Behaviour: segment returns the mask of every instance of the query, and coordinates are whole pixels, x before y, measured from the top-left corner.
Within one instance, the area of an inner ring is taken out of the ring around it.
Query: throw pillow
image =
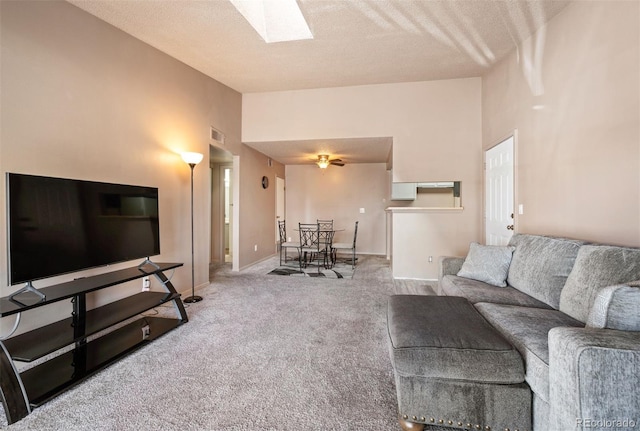
[[[591,308],[587,321],[587,327],[613,329],[631,331],[640,331],[640,314],[637,313],[640,308],[640,282],[633,282],[622,285],[611,286],[600,289]]]
[[[470,244],[469,252],[460,270],[457,275],[463,277],[485,282],[500,287],[507,287],[506,281],[513,253],[515,247],[509,246],[495,246],[481,245],[475,242]]]

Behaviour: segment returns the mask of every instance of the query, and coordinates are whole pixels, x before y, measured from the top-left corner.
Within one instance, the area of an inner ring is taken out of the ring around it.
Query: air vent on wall
[[[222,144],[223,145],[225,145],[225,137],[224,133],[218,130],[213,127],[210,127],[210,135],[211,139],[216,141]]]

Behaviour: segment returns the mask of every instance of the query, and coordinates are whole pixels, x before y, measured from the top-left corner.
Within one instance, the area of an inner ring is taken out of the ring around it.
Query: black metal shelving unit
[[[0,341],[0,388],[3,405],[9,423],[14,423],[29,414],[32,408],[37,407],[104,368],[127,354],[188,321],[180,296],[163,272],[180,267],[183,263],[158,263],[154,266],[134,267],[79,279],[39,289],[46,296],[43,300],[31,292],[0,298],[0,317],[6,317],[68,299],[72,299],[73,311],[70,317],[16,336]],[[152,275],[163,284],[165,292],[148,291],[136,294],[90,310],[86,310],[86,297],[88,293]],[[142,316],[143,312],[172,301],[176,310],[176,318]],[[13,361],[32,362],[68,346],[72,346],[70,350],[22,372],[18,371]],[[103,335],[90,339],[90,337],[127,320],[131,321]]]

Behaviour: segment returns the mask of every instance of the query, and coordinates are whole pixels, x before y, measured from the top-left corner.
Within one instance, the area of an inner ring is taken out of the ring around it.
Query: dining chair
[[[299,242],[291,241],[287,241],[286,228],[286,221],[277,221],[278,225],[279,234],[280,260],[280,266],[282,266],[283,258],[284,253],[284,261],[286,264],[287,258],[287,248],[293,248],[297,250],[301,244]]]
[[[324,228],[324,230],[319,223],[318,225],[319,227],[318,235],[319,239],[319,244],[321,251],[323,259],[323,265],[326,269],[330,269],[333,265],[333,261],[331,257],[331,253],[335,232],[332,227],[331,229]],[[318,254],[318,262],[320,256]]]
[[[333,220],[327,220],[317,219],[317,222],[321,231],[326,230],[333,230],[333,224],[334,226]]]
[[[358,226],[359,222],[356,220],[355,225],[354,234],[352,243],[336,243],[332,244],[331,253],[332,261],[334,265],[337,258],[337,253],[340,251],[344,252],[349,251],[351,252],[351,257],[352,269],[356,268],[355,267],[356,257],[356,242],[357,238]]]
[[[299,223],[299,256],[300,269],[307,266],[307,257],[311,255],[317,248],[319,229],[319,224],[311,224]]]
[[[309,224],[299,223],[300,246],[298,247],[299,252],[300,270],[308,265],[312,261],[317,259],[318,273],[320,273],[321,260],[323,267],[328,268],[330,264],[331,254],[331,247],[334,234],[334,230],[324,231],[320,231],[319,224]]]

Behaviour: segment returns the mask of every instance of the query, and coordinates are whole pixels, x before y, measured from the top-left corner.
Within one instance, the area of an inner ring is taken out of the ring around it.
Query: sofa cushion
[[[573,268],[562,291],[560,299],[560,310],[582,322],[586,322],[596,297],[601,288],[624,283],[640,279],[640,249],[599,245],[585,245],[580,249]]]
[[[597,295],[587,321],[587,327],[613,329],[631,331],[640,331],[640,281],[625,285],[621,285],[609,286],[601,289]]]
[[[446,275],[440,280],[439,287],[439,295],[458,296],[466,298],[472,303],[485,302],[543,308],[550,308],[548,305],[531,297],[509,286],[505,287],[498,287],[482,282],[453,275]]]
[[[506,338],[510,341],[523,357],[525,364],[525,379],[534,393],[546,402],[549,402],[549,357],[548,332],[553,328],[561,326],[568,327],[584,327],[582,323],[557,310],[522,307],[487,303],[479,303],[475,305],[479,312]]]
[[[516,246],[511,263],[507,280],[509,285],[545,303],[555,309],[559,308],[561,291],[570,273],[581,245],[583,241],[524,234],[515,234],[511,239],[509,245]]]
[[[466,299],[458,297],[446,297],[418,295],[392,295],[388,301],[387,323],[391,356],[396,374],[400,376],[412,376],[473,382],[509,384],[515,384],[524,382],[524,371],[521,357],[511,344],[490,325]]]
[[[480,281],[500,287],[505,287],[510,264],[514,247],[508,246],[503,246],[483,245],[472,242],[465,260],[460,270],[456,275]]]

